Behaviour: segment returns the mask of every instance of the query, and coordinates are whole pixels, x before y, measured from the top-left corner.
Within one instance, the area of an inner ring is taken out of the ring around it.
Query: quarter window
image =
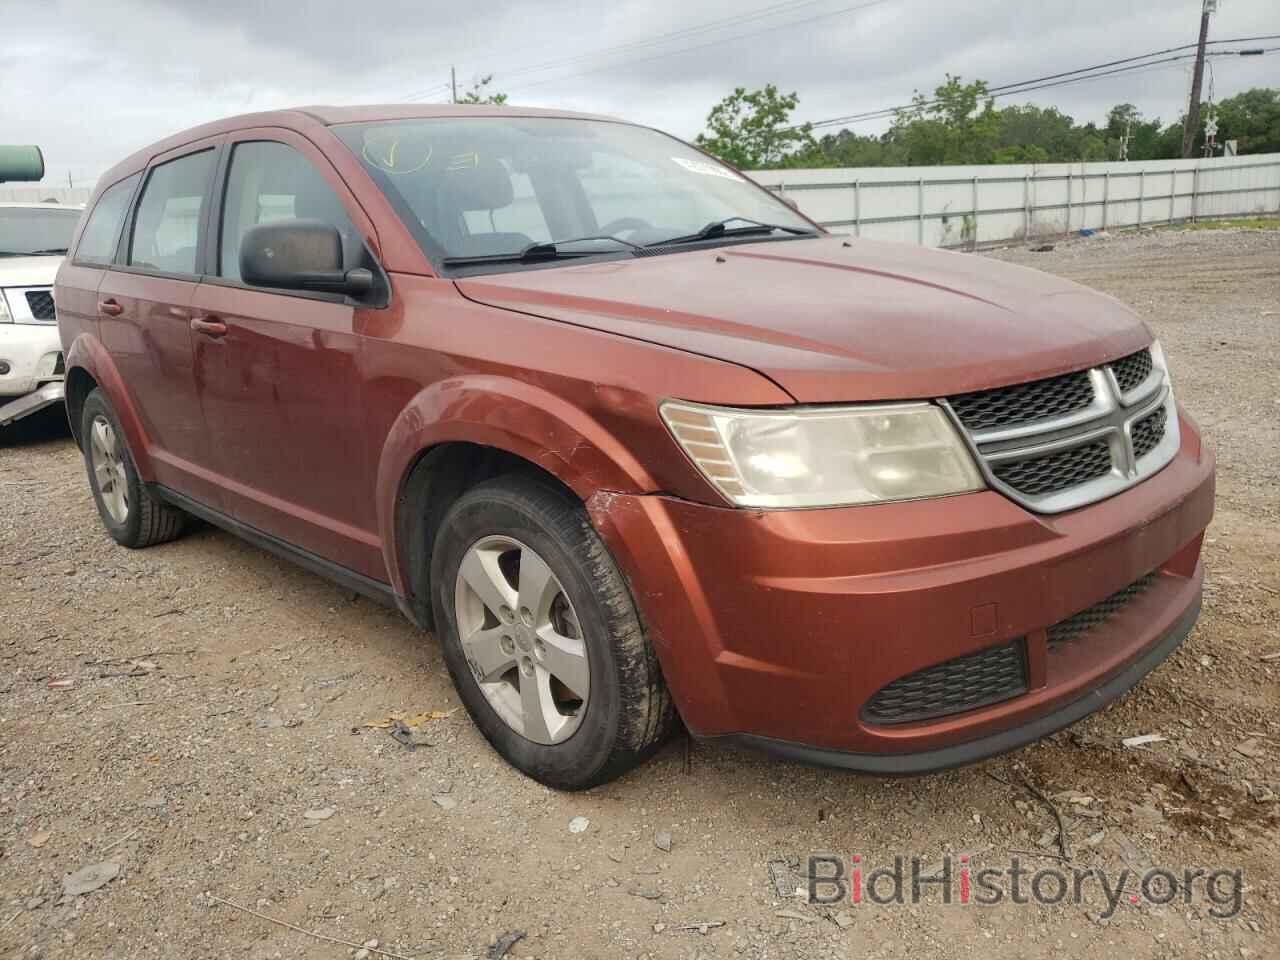
[[[104,265],[113,262],[120,231],[128,206],[141,174],[136,174],[113,185],[103,192],[88,219],[81,235],[75,257],[75,261],[87,264]]]
[[[226,279],[241,280],[239,254],[244,235],[254,226],[273,221],[295,219],[319,220],[336,228],[343,239],[344,270],[365,265],[363,239],[356,230],[337,195],[306,157],[288,145],[272,141],[251,141],[238,144],[234,149],[227,182],[220,235],[218,273]]]
[[[199,227],[215,157],[214,150],[207,150],[156,166],[150,173],[138,205],[130,246],[128,264],[174,274],[196,274]]]

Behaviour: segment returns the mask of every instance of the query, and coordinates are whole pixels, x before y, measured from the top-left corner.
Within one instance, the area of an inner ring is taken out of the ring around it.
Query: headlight
[[[783,411],[758,411],[715,407],[669,401],[660,406],[661,415],[679,444],[702,474],[732,503],[746,507],[789,508],[831,506],[923,498],[978,490],[985,486],[971,456],[942,410],[926,402]]]
[[[12,316],[8,308],[5,296],[4,291],[0,289],[0,323],[12,323]]]

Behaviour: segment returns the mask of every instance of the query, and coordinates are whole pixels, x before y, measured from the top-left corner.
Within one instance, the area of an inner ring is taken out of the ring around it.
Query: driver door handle
[[[99,301],[98,306],[100,313],[104,315],[114,317],[119,316],[124,312],[124,307],[111,297],[103,300]]]
[[[228,329],[226,324],[214,318],[207,317],[192,317],[190,321],[190,327],[192,331],[214,338],[220,338],[226,335]]]

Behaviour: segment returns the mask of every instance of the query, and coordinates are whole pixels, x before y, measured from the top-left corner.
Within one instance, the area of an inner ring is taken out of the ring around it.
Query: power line
[[[1184,50],[1196,48],[1197,44],[1192,43],[1164,49],[1138,56],[1125,58],[1075,70],[1048,75],[1017,83],[989,88],[992,91],[1000,91],[1012,87],[1074,75],[1108,67],[1131,63]],[[1274,39],[1280,39],[1280,34],[1209,41],[1212,44],[1222,44]]]
[[[709,48],[724,43],[737,41],[773,31],[787,30],[802,25],[871,8],[892,2],[894,0],[869,0],[865,2],[799,20],[776,24],[757,30],[722,38],[702,44],[669,51],[643,58],[622,61],[554,77],[538,80],[523,84],[517,84],[517,88],[529,88],[620,68],[637,65]]]
[[[514,68],[499,74],[504,78],[520,76],[599,57],[618,51],[654,45],[670,40],[764,19],[781,13],[816,5],[831,0],[785,0],[750,12],[745,15],[739,14],[652,36],[625,42],[555,60]],[[484,58],[501,61],[505,55],[491,52],[484,55],[468,55],[468,59],[475,60]],[[414,95],[408,99],[413,99],[421,95]]]
[[[989,93],[999,97],[1025,91],[1017,88],[1026,88],[1033,84],[1054,79],[1088,73],[1119,64],[1131,63],[1172,52],[1194,48],[1197,44],[1187,44],[1138,56],[1031,79],[987,88]],[[869,119],[881,119],[895,114],[899,111],[913,108],[918,105],[914,103],[864,112],[825,120],[812,122],[811,126],[817,127],[847,122],[856,122]],[[1268,39],[1280,39],[1280,34],[1216,41],[1221,43],[1240,42]],[[936,99],[927,101],[917,106],[931,106],[943,101]],[[1139,67],[1147,64],[1135,64]],[[1167,61],[1150,61],[1157,63]]]
[[[1188,44],[1133,57],[988,88],[987,95],[992,98],[1008,96],[1119,74],[1138,71],[1145,67],[1194,58],[1193,53],[1156,60],[1149,59],[1167,53],[1194,48],[1198,44]],[[892,117],[900,111],[935,105],[942,102],[939,98],[916,103],[912,103],[810,122],[809,126],[815,128]],[[1280,39],[1280,34],[1217,41],[1221,43],[1244,42],[1268,39]],[[1242,51],[1213,51],[1209,56],[1239,55]],[[795,129],[806,124],[796,124],[790,129]],[[1116,67],[1111,70],[1102,70],[1107,67]]]
[[[692,27],[660,34],[650,38],[631,41],[562,59],[514,69],[501,74],[505,79],[596,58],[614,52],[659,44],[668,40],[712,31],[728,26],[735,26],[768,18],[783,12],[813,6],[831,1],[825,0],[789,0],[789,2],[773,4],[746,15],[737,14]]]

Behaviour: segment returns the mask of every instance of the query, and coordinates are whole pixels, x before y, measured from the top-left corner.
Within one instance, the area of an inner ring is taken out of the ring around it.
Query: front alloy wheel
[[[465,554],[457,576],[455,603],[459,634],[466,658],[486,698],[497,714],[517,733],[539,744],[557,744],[569,738],[577,729],[586,708],[590,689],[588,652],[577,616],[561,584],[542,557],[523,543],[506,536],[489,536],[477,542]]]
[[[430,576],[434,617],[445,660],[460,697],[481,732],[509,763],[542,783],[560,789],[584,789],[611,780],[654,753],[677,721],[655,657],[627,585],[579,500],[547,478],[521,471],[484,481],[462,495],[445,513],[433,541]]]

